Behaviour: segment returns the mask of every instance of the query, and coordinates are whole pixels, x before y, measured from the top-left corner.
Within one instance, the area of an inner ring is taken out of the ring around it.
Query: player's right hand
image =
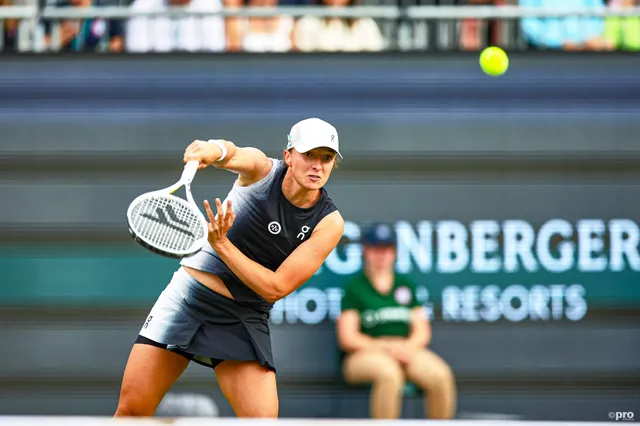
[[[217,145],[200,140],[194,140],[186,149],[184,155],[184,163],[194,160],[199,162],[198,170],[203,169],[212,164],[220,158],[220,149]]]

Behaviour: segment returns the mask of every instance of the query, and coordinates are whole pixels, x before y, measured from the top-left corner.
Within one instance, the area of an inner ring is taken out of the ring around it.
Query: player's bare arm
[[[335,211],[326,216],[315,228],[309,239],[296,248],[275,272],[253,261],[246,256],[226,238],[226,233],[232,225],[235,216],[229,201],[223,211],[220,200],[216,198],[217,218],[212,212],[209,203],[205,201],[205,209],[209,218],[209,242],[212,247],[234,274],[250,288],[267,301],[271,303],[281,299],[298,288],[314,275],[329,254],[336,246],[343,235],[344,221],[339,212]]]
[[[211,166],[216,168],[225,169],[239,174],[238,183],[241,186],[248,186],[264,178],[269,172],[272,166],[272,162],[261,150],[251,147],[238,147],[233,142],[224,140],[215,140],[224,147],[224,151],[218,144],[200,140],[194,140],[187,148],[184,155],[184,162],[195,160],[200,162],[199,170]]]

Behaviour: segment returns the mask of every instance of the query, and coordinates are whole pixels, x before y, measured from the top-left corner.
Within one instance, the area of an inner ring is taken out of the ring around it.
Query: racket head
[[[206,244],[208,233],[208,223],[196,205],[176,196],[157,191],[140,195],[131,202],[127,211],[127,222],[130,233],[136,242],[154,253],[173,258],[183,258],[196,253]]]

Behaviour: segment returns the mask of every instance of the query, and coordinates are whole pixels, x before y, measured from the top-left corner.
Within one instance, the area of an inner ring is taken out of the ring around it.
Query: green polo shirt
[[[421,306],[416,297],[415,285],[406,277],[396,275],[393,287],[388,294],[380,294],[372,285],[366,275],[362,274],[350,280],[346,285],[341,307],[342,311],[355,310],[360,314],[360,324],[361,332],[372,337],[391,336],[408,337],[410,331],[411,313],[413,308]]]

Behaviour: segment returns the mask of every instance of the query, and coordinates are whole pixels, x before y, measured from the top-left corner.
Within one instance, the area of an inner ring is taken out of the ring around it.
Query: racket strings
[[[172,251],[187,251],[197,241],[205,237],[205,231],[198,216],[194,213],[191,207],[176,197],[159,195],[142,200],[134,208],[131,214],[132,225],[138,235],[145,238],[148,242],[160,249]]]

